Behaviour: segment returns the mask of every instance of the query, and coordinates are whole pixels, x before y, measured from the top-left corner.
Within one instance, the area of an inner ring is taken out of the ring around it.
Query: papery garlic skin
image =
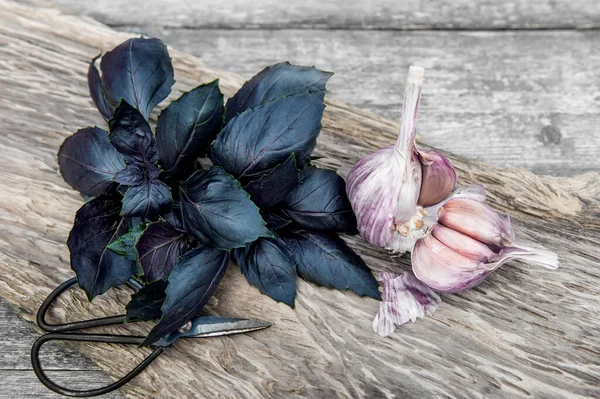
[[[508,218],[499,215],[486,205],[469,198],[453,198],[440,207],[438,213],[438,223],[431,228],[428,235],[418,241],[412,252],[412,269],[418,279],[431,288],[440,292],[459,292],[477,285],[491,272],[510,260],[519,260],[540,265],[552,269],[558,268],[558,259],[555,253],[542,249],[526,248],[515,243],[514,234]]]
[[[360,161],[353,167],[348,176],[347,183],[347,193],[357,218],[357,226],[360,233],[368,242],[381,247],[389,247],[394,235],[407,236],[410,230],[401,233],[402,224],[409,221],[416,211],[419,185],[415,183],[420,181],[420,168],[409,168],[411,162],[407,162],[395,145],[392,145],[376,151]]]
[[[418,150],[418,156],[422,166],[422,181],[418,200],[417,202],[419,206],[428,207],[434,205],[442,201],[449,196],[456,187],[457,179],[456,173],[450,162],[445,156],[434,150],[428,151]]]
[[[381,272],[379,277],[382,287],[382,301],[380,304],[380,309],[373,321],[373,330],[383,337],[390,335],[394,331],[395,327],[403,324],[409,321],[415,322],[418,317],[431,316],[438,307],[441,302],[440,296],[428,287],[419,281],[412,273],[406,272],[398,276],[388,272]]]
[[[395,252],[404,252],[412,248],[416,240],[424,235],[422,219],[424,215],[422,209],[418,209],[417,205],[421,184],[421,166],[415,146],[416,126],[420,96],[424,75],[424,68],[410,66],[403,106],[401,126],[396,144],[379,150],[361,160],[350,170],[347,181],[347,193],[357,220],[357,226],[360,233],[368,242],[378,246],[387,248]]]

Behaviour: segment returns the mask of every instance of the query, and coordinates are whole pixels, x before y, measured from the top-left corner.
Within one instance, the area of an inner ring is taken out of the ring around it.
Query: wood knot
[[[560,130],[556,127],[552,125],[545,125],[541,130],[541,139],[542,143],[546,146],[553,144],[555,145],[560,144],[561,138],[561,134]]]

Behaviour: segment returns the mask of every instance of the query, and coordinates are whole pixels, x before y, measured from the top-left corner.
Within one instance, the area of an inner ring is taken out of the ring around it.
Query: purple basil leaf
[[[138,164],[128,164],[126,168],[118,172],[115,176],[113,180],[118,183],[122,185],[131,186],[143,184],[145,180],[145,176],[144,176],[146,168],[142,165]],[[151,172],[155,175],[157,175],[153,177],[158,177],[159,168],[153,168]]]
[[[137,251],[139,255],[139,260],[144,273],[143,279],[150,282],[160,279],[167,279],[179,259],[187,250],[187,238],[186,234],[179,231],[165,221],[149,224],[137,243]]]
[[[309,92],[324,92],[326,83],[333,73],[321,71],[313,67],[308,67],[292,65],[288,62],[283,62],[267,67],[244,84],[240,90],[232,97],[227,101],[225,119],[225,123],[229,122],[232,118],[248,109],[257,107],[262,104],[276,99],[280,97]]]
[[[289,253],[286,245],[277,238],[269,239],[262,238],[253,243],[249,244],[245,252],[236,254],[234,258],[239,263],[241,271],[246,277],[249,283],[258,288],[260,292],[267,295],[278,302],[282,302],[293,308],[296,294],[296,263]]]
[[[170,212],[163,217],[165,221],[171,225],[175,229],[180,231],[185,232],[185,228],[183,222],[180,203],[174,203]]]
[[[168,96],[175,81],[173,69],[167,49],[163,42],[158,39],[133,38],[126,41],[104,55],[101,62],[102,80],[103,86],[108,97],[118,102],[120,98],[138,109],[145,119],[147,120],[153,108]]]
[[[365,263],[343,240],[335,235],[328,235],[320,233],[303,231],[288,232],[281,236],[282,241],[288,246],[292,255],[297,263],[297,274],[304,279],[325,287],[343,290],[350,290],[361,296],[367,296],[377,299],[381,297],[378,288],[378,284]]]
[[[183,168],[192,168],[194,162],[198,157],[206,154],[210,145],[220,130],[224,111],[223,96],[219,88],[218,79],[210,83],[199,86],[183,95],[178,99],[170,103],[168,107],[162,111],[158,118],[158,122],[156,130],[156,138],[158,146],[158,154],[165,172],[171,175],[175,175]]]
[[[155,139],[148,123],[137,110],[125,101],[122,101],[115,110],[113,117],[109,122],[110,132],[110,140],[113,145],[125,158],[128,163],[151,164],[155,163],[158,159]]]
[[[122,155],[118,153],[110,143],[108,133],[96,127],[90,127],[80,130],[65,140],[59,149],[58,158],[60,171],[66,182],[85,196],[93,197],[107,192],[110,186],[114,184],[113,179],[118,172],[125,168],[125,162]]]
[[[164,280],[157,280],[143,287],[138,291],[132,295],[130,302],[126,305],[126,322],[135,322],[155,320],[159,319],[161,316],[161,307],[166,297],[166,293],[165,293],[168,283]]]
[[[98,56],[93,58],[89,66],[87,78],[88,78],[88,85],[91,97],[94,103],[105,120],[109,120],[112,116],[114,109],[110,99],[106,93],[102,84],[99,72],[95,65],[95,61],[100,57]]]
[[[293,222],[285,218],[278,214],[275,210],[271,209],[266,210],[261,210],[261,215],[263,219],[267,223],[267,227],[272,230],[276,230],[284,227]]]
[[[356,233],[356,218],[346,194],[346,188],[344,180],[332,170],[320,169],[316,167],[309,166],[300,173],[300,183],[286,198],[279,206],[283,216],[289,218],[302,228],[327,232],[335,232]]]
[[[130,220],[120,215],[121,205],[119,201],[109,197],[101,196],[83,205],[77,212],[73,226],[67,241],[71,256],[71,266],[77,275],[78,283],[85,291],[90,301],[96,296],[102,294],[112,287],[123,284],[137,271],[136,262],[128,259],[108,249],[106,246],[128,231],[131,226]]]
[[[144,184],[136,186],[132,186],[128,188],[123,199],[122,210],[122,214],[126,216],[138,216],[150,219],[157,215],[168,213],[170,211],[173,200],[172,199],[170,188],[159,179],[149,179]]]
[[[247,265],[245,261],[248,251],[250,244],[249,244],[245,246],[244,247],[232,249],[230,252],[231,259],[240,267],[241,272],[245,275],[247,269]]]
[[[162,319],[150,332],[142,345],[150,345],[159,339],[184,325],[188,321],[194,317],[204,306],[213,294],[221,280],[227,267],[229,258],[229,253],[210,246],[204,246],[190,251],[183,255],[173,270],[169,278],[169,284],[166,291],[167,297],[162,306]]]
[[[290,192],[299,185],[299,172],[296,168],[295,157],[293,153],[286,161],[275,167],[268,173],[257,180],[252,181],[245,186],[245,190],[250,194],[254,203],[261,208],[269,208],[274,206],[283,201]]]
[[[236,178],[246,181],[259,178],[276,166],[287,160],[291,154],[295,153],[297,165],[301,168],[306,165],[315,146],[321,127],[321,120],[324,108],[323,99],[323,92],[308,93],[284,97],[248,110],[233,118],[218,135],[211,149],[211,158],[214,164],[222,167]]]
[[[242,189],[239,182],[221,168],[213,167],[209,169],[197,171],[181,186],[181,206],[184,225],[188,232],[203,243],[210,243],[219,248],[227,250],[244,246],[260,237],[270,237],[271,235],[259,213],[259,208],[251,201],[247,192]]]

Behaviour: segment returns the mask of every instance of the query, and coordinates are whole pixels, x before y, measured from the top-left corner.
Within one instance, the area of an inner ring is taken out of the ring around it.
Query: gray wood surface
[[[112,26],[132,25],[143,26],[160,26],[194,28],[243,28],[288,29],[292,28],[309,29],[492,29],[535,29],[596,28],[600,26],[600,6],[597,0],[373,0],[301,0],[262,0],[258,1],[238,0],[223,1],[218,0],[108,0],[82,1],[78,0],[54,0],[67,10],[87,15]]]
[[[200,365],[225,367],[218,376],[211,374],[205,387],[213,394],[224,392],[234,396],[305,396],[326,395],[385,397],[394,393],[404,397],[426,396],[433,393],[454,397],[477,397],[477,393],[486,397],[598,397],[600,393],[594,389],[600,381],[597,362],[592,355],[598,353],[597,328],[593,314],[600,310],[594,301],[598,296],[597,283],[569,279],[569,273],[582,273],[594,281],[598,276],[592,271],[599,259],[589,248],[595,248],[600,242],[598,226],[593,218],[583,217],[562,232],[570,241],[565,244],[556,231],[567,225],[560,215],[572,215],[585,204],[586,212],[599,212],[597,204],[600,183],[595,175],[588,174],[574,179],[539,179],[527,174],[508,174],[493,177],[478,172],[479,165],[469,165],[469,171],[460,163],[465,180],[484,182],[492,187],[492,200],[497,207],[503,208],[516,206],[520,235],[547,245],[561,247],[561,253],[568,266],[566,275],[551,276],[541,271],[543,277],[555,279],[549,284],[559,292],[549,297],[535,294],[536,286],[529,281],[537,276],[529,267],[521,266],[501,271],[473,294],[444,297],[446,314],[434,320],[432,335],[445,334],[458,340],[455,351],[460,349],[460,343],[473,346],[471,353],[482,352],[481,358],[451,354],[449,358],[445,357],[455,346],[449,343],[448,348],[440,347],[442,353],[438,354],[424,342],[420,342],[419,333],[424,334],[432,325],[407,327],[406,336],[393,338],[391,342],[379,340],[362,331],[350,338],[349,344],[369,346],[372,340],[384,351],[402,347],[397,353],[406,353],[392,368],[396,373],[396,380],[356,372],[351,356],[364,360],[364,354],[337,353],[336,342],[349,339],[345,330],[329,326],[330,318],[345,323],[335,305],[340,296],[322,292],[307,284],[301,286],[300,297],[315,295],[318,306],[309,299],[298,308],[299,315],[276,308],[275,317],[291,318],[305,324],[320,323],[339,338],[330,342],[318,332],[299,331],[295,334],[292,325],[281,322],[283,338],[279,337],[273,345],[265,344],[269,351],[276,351],[277,342],[295,353],[289,360],[301,363],[296,369],[296,378],[289,381],[290,369],[273,359],[260,359],[256,361],[258,369],[273,378],[273,384],[254,389],[251,383],[230,387],[229,391],[223,388],[242,376],[252,378],[257,369],[247,369],[241,359],[246,359],[247,353],[236,346],[236,341],[229,342],[226,347],[210,346],[200,358]],[[433,85],[431,92],[425,94],[420,136],[427,142],[454,152],[475,158],[479,155],[468,147],[448,148],[456,141],[459,145],[463,137],[444,141],[447,131],[455,132],[465,125],[465,117],[474,119],[470,125],[479,135],[487,128],[492,134],[485,146],[500,150],[490,156],[493,162],[502,165],[505,158],[509,164],[527,167],[538,172],[565,175],[598,168],[599,136],[590,120],[598,127],[598,52],[593,46],[598,40],[595,32],[507,32],[472,34],[449,32],[364,32],[276,31],[247,30],[235,32],[227,31],[230,27],[248,26],[248,21],[258,27],[281,28],[285,26],[263,25],[277,18],[257,19],[260,10],[253,10],[240,17],[241,13],[231,13],[229,22],[219,22],[218,18],[212,20],[220,30],[168,29],[157,25],[157,21],[167,26],[187,26],[187,22],[179,25],[168,22],[169,12],[161,7],[161,15],[165,15],[165,24],[159,19],[147,19],[144,23],[152,26],[123,26],[127,21],[104,20],[123,29],[157,34],[176,47],[199,55],[210,64],[249,76],[266,64],[286,58],[302,63],[314,63],[323,68],[335,70],[338,74],[331,82],[331,97],[338,98],[396,120],[403,75],[415,48],[417,56],[426,59],[430,55],[434,62],[428,66],[427,84]],[[47,35],[61,43],[57,45],[35,36],[42,59],[47,51],[46,74],[19,74],[10,76],[19,77],[32,97],[19,97],[16,107],[18,116],[34,119],[40,109],[47,113],[51,126],[42,130],[49,132],[39,140],[33,137],[9,135],[9,141],[4,142],[2,149],[18,152],[0,159],[2,166],[13,164],[22,172],[14,172],[19,179],[3,182],[13,184],[23,178],[44,181],[51,175],[51,184],[34,185],[29,189],[63,187],[64,183],[56,178],[55,151],[54,144],[59,143],[69,131],[87,123],[102,123],[89,104],[83,79],[84,59],[92,55],[94,47],[110,48],[108,44],[89,37],[89,32],[76,44],[71,43],[68,34],[79,35],[82,25],[64,26],[58,39],[48,30]],[[36,335],[32,326],[18,320],[13,310],[0,303],[0,320],[8,320],[5,324],[0,321],[0,329],[10,337],[0,344],[0,351],[9,354],[0,358],[0,397],[53,397],[38,384],[29,370],[27,352],[31,341]],[[45,254],[53,254],[60,247],[59,259],[50,260],[52,265],[58,265],[60,277],[55,277],[56,281],[66,277],[64,241],[77,203],[76,196],[67,195],[71,209],[62,210],[57,223],[51,211],[45,208],[51,201],[27,192],[18,194],[28,205],[21,209],[12,200],[5,204],[12,192],[0,195],[2,223],[14,223],[10,216],[17,210],[18,218],[26,218],[22,223],[37,225],[37,219],[41,216],[50,223],[43,234],[34,233]],[[390,140],[389,131],[394,126],[384,122],[382,129],[389,133],[381,137],[356,137],[351,147],[351,154],[347,154],[348,148],[342,145],[349,138],[337,139],[330,132],[347,131],[334,124],[329,126],[325,141],[319,143],[319,151],[327,156],[322,162],[345,170],[368,148],[376,147]],[[57,346],[51,350],[50,362],[56,370],[64,369],[65,363],[76,366],[77,370],[92,369],[92,376],[84,377],[78,370],[77,375],[90,382],[106,380],[94,365]],[[72,102],[60,96],[47,105],[40,105],[39,88],[30,84],[46,76],[51,76],[50,85],[65,83],[64,79],[76,79],[77,85],[62,94],[74,97]],[[14,241],[1,235],[14,232],[13,228],[5,227],[0,233],[0,237],[6,241],[0,249],[0,263],[10,271],[12,266],[21,262],[18,250],[9,249],[14,244],[43,263],[42,255],[33,255],[40,249],[35,246],[22,247],[22,239]],[[555,2],[546,6],[555,7],[572,7],[561,17],[564,24],[579,24],[582,19],[597,20],[595,4],[580,2]],[[260,308],[252,310],[257,318],[273,309],[273,304],[251,291],[237,275],[230,273],[228,283],[246,290],[254,305]],[[33,295],[37,299],[34,304],[26,295],[14,296],[14,289],[0,284],[0,296],[10,296],[12,302],[24,303],[20,312],[30,319],[34,308],[43,297],[40,292]],[[388,256],[372,249],[359,241],[353,241],[353,245],[363,252],[369,263],[376,269],[389,267],[390,260]],[[295,13],[299,8],[288,9],[290,26],[305,27],[321,26],[318,17],[328,13],[314,14],[313,9],[301,11],[308,15],[301,23]],[[444,125],[444,134],[430,133],[446,120],[438,105],[448,99],[455,100],[467,97],[469,113],[461,111],[459,104],[444,105],[452,122],[450,129]],[[311,345],[328,354],[325,359],[309,356],[301,361],[295,358],[308,353],[290,343],[309,333]],[[393,12],[378,16],[381,22],[374,24],[357,24],[357,13],[342,10],[338,15],[355,15],[351,18],[344,17],[348,27],[361,29],[377,27],[385,28]],[[351,387],[344,387],[343,383],[329,378],[325,380],[318,376],[317,371],[323,370],[322,361],[328,362],[324,370],[333,368],[354,379]],[[178,70],[190,85],[205,73],[198,75],[189,59],[184,59]],[[43,147],[45,149],[29,158],[17,148],[10,147],[10,139]],[[179,18],[197,18],[196,26],[213,26],[198,9],[187,7]],[[75,72],[66,71],[67,76],[53,76],[63,68],[65,45],[70,58],[74,56],[79,62]],[[36,18],[52,20],[51,16],[30,16],[31,12],[15,17],[31,29],[41,29]],[[174,365],[165,362],[160,365],[171,370],[185,370],[191,364],[197,364],[199,359],[194,356],[186,360],[176,359]],[[12,112],[0,113],[6,132],[20,131]],[[2,90],[9,89],[5,97],[0,97],[0,112],[7,107],[8,95],[15,94],[19,85],[7,85],[7,80],[0,80]],[[461,378],[451,377],[448,381],[448,387],[440,386],[429,380],[445,375],[444,370],[452,370],[452,365]],[[532,220],[530,214],[546,217],[557,203],[561,208],[558,222]],[[509,302],[520,311],[516,315],[504,308],[498,309],[494,299],[480,298],[484,294]],[[535,300],[546,301],[568,301],[556,310],[541,310]],[[550,21],[540,7],[541,2],[532,2],[531,7],[538,10],[532,14],[542,26]],[[478,101],[485,101],[488,96],[494,107],[493,117],[487,116],[476,106]],[[156,396],[156,391],[134,386],[128,393],[131,397]],[[502,122],[520,125],[523,121],[527,125],[506,140],[501,134],[509,130]],[[239,298],[229,297],[225,291],[217,294],[219,303],[235,307]],[[551,187],[552,195],[546,207],[540,205],[540,187]],[[469,73],[484,67],[488,71],[500,71],[499,79],[483,72],[475,73],[475,84],[469,85]],[[524,137],[535,153],[528,159],[529,151],[518,151],[522,146],[512,144]],[[363,309],[361,317],[372,311],[370,303],[364,311],[364,304],[344,295],[343,299]],[[444,50],[452,55],[452,72],[444,71]],[[540,348],[552,347],[553,353],[544,353],[541,349],[527,348],[526,340],[539,343]],[[124,372],[123,365],[102,365],[114,375]],[[87,110],[73,121],[72,113],[82,109],[76,101],[86,101]],[[152,12],[153,7],[148,5],[136,10],[136,17]],[[348,114],[349,124],[365,123],[355,114]],[[59,116],[52,116],[54,102],[61,103]],[[534,194],[518,195],[523,187],[533,188]],[[526,69],[518,76],[513,71],[513,67],[520,64]],[[464,396],[454,389],[466,383],[468,388]],[[31,273],[43,273],[43,266],[34,264]],[[288,381],[292,391],[281,390],[281,381]],[[41,67],[36,62],[13,67],[35,68]],[[63,202],[65,191],[60,188],[55,200]],[[579,307],[587,298],[591,300],[588,311]],[[518,285],[505,291],[498,288],[512,282]],[[380,76],[382,71],[391,70],[389,81]],[[548,146],[542,146],[534,140],[536,133]],[[382,360],[381,370],[387,374],[389,365]],[[517,83],[505,84],[504,77],[514,78]],[[316,362],[314,374],[305,368],[312,365],[311,361]],[[206,360],[205,355],[218,357],[216,363]],[[452,332],[453,328],[462,328],[472,333]],[[501,195],[503,185],[507,186],[510,195]],[[425,359],[412,357],[415,352],[425,354]],[[378,378],[383,378],[384,388],[374,383]],[[426,367],[436,360],[440,369]],[[515,324],[507,331],[503,320]],[[350,326],[351,332],[369,326]],[[41,168],[41,173],[31,175],[32,168]],[[322,26],[335,27],[328,18]],[[515,113],[515,119],[505,119],[507,113]],[[79,10],[103,18],[102,13],[85,11]],[[498,93],[507,97],[499,99],[489,94]],[[93,28],[91,32],[106,35],[104,31]],[[494,320],[494,311],[499,311],[500,321]],[[462,67],[459,62],[466,60],[472,64]],[[503,153],[502,143],[507,143],[509,150]],[[524,27],[522,18],[513,26]],[[444,323],[453,327],[448,331],[441,327]],[[68,5],[82,8],[84,2]],[[566,328],[565,321],[572,321],[574,325]],[[494,359],[495,364],[486,363],[485,359]],[[69,19],[59,19],[63,23],[72,23]],[[0,283],[8,284],[9,279],[3,278]],[[180,350],[193,349],[189,344]],[[536,84],[527,85],[531,77]],[[512,98],[511,91],[515,91],[517,99]],[[49,54],[54,54],[59,60],[52,59]],[[374,121],[371,116],[365,116],[366,120]],[[85,7],[95,7],[90,1]],[[16,58],[16,53],[4,52]],[[454,10],[446,10],[450,17]],[[348,81],[357,82],[355,88]],[[9,40],[3,34],[0,40]],[[477,99],[472,101],[468,99],[472,95]],[[155,383],[151,380],[153,389],[157,389]],[[364,53],[363,63],[358,62]],[[476,23],[469,28],[479,28]],[[543,158],[553,158],[550,163]],[[32,237],[30,232],[22,237]],[[523,343],[516,336],[523,336]],[[275,371],[278,364],[282,371]],[[520,162],[524,156],[523,164],[509,162]],[[515,157],[506,156],[516,152]],[[268,377],[262,375],[262,379],[267,381]],[[577,125],[577,118],[583,125]],[[27,202],[30,197],[36,201]],[[546,335],[542,329],[549,329]],[[77,310],[69,309],[76,315]],[[481,85],[491,85],[488,89]],[[390,26],[395,29],[401,25]],[[424,119],[431,114],[430,120]]]
[[[36,398],[51,399],[63,398],[62,396],[53,393],[40,384],[31,369],[29,354],[32,344],[39,335],[32,324],[25,322],[7,302],[0,297],[0,329],[2,336],[0,343],[0,399]],[[110,378],[94,363],[84,357],[79,353],[56,344],[48,344],[43,350],[41,359],[48,371],[48,375],[60,383],[72,385],[77,388],[84,388],[92,386],[100,386],[111,382]],[[117,399],[123,396],[117,392],[105,396],[105,398]]]
[[[395,121],[400,117],[403,79],[410,63],[426,67],[427,82],[424,88],[418,130],[423,140],[435,147],[472,159],[504,167],[522,167],[539,174],[566,176],[600,169],[600,53],[598,49],[600,31],[470,32],[424,32],[328,30],[320,31],[294,30],[200,30],[128,27],[129,31],[160,37],[173,47],[200,57],[210,65],[250,77],[267,65],[286,60],[303,65],[313,65],[336,73],[328,83],[329,96]]]

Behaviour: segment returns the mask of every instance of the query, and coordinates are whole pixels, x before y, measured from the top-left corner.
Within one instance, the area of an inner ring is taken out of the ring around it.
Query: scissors
[[[72,286],[77,283],[77,279],[73,278],[64,282],[51,292],[42,304],[37,314],[37,325],[47,333],[36,340],[32,347],[31,354],[31,360],[33,369],[40,382],[54,392],[71,397],[88,397],[106,394],[123,386],[139,374],[170,346],[174,344],[179,338],[205,338],[252,332],[270,327],[271,323],[258,320],[220,317],[216,316],[198,316],[191,320],[179,329],[165,336],[150,346],[154,350],[140,363],[132,370],[120,379],[107,386],[86,390],[75,390],[58,385],[48,378],[41,366],[39,355],[40,349],[44,343],[52,341],[76,341],[133,345],[141,345],[146,337],[138,336],[87,333],[74,331],[98,327],[123,324],[125,320],[125,315],[114,316],[61,324],[48,324],[45,320],[46,313],[58,296]],[[138,291],[142,286],[138,281],[132,278],[126,283]]]

